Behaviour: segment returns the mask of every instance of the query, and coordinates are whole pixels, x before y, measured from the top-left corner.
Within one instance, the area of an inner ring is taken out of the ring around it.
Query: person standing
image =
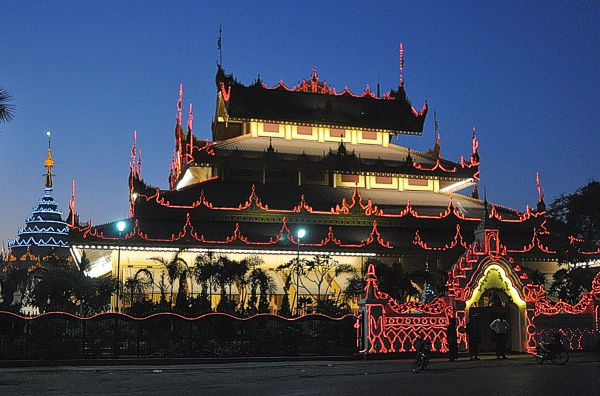
[[[456,332],[456,318],[450,318],[447,330],[447,338],[449,354],[449,361],[455,361],[458,357],[457,333]]]
[[[505,347],[507,332],[509,328],[508,322],[502,317],[499,315],[495,320],[491,322],[490,327],[495,333],[496,341],[496,355],[497,359],[507,359],[505,352]]]
[[[470,360],[479,360],[478,355],[478,344],[480,340],[480,333],[478,315],[473,315],[469,317],[469,319],[466,328],[468,338],[469,348]]]

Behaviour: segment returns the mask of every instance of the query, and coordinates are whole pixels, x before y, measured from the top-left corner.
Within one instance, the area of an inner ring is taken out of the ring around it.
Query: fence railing
[[[135,318],[124,314],[110,313],[101,314],[88,318],[82,318],[66,313],[47,313],[32,318],[0,311],[0,360],[23,359],[68,359],[137,357],[146,358],[173,358],[288,356],[353,356],[357,351],[356,317],[350,314],[336,319],[318,313],[294,318],[289,318],[268,314],[260,314],[245,319],[221,313],[210,313],[191,319],[174,313],[161,313],[142,318]]]

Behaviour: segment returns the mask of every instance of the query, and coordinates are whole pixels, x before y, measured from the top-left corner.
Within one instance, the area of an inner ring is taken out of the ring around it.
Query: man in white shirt
[[[499,315],[495,320],[491,322],[490,327],[494,332],[496,337],[496,355],[497,359],[507,359],[505,352],[505,347],[507,332],[509,328],[508,322],[502,317]]]

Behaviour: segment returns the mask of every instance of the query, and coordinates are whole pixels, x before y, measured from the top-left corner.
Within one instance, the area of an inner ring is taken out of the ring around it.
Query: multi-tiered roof
[[[480,180],[478,145],[474,130],[471,155],[456,162],[442,158],[438,140],[433,149],[425,153],[392,144],[390,137],[399,134],[422,134],[428,103],[418,112],[409,102],[402,86],[380,97],[368,88],[360,95],[352,94],[347,87],[339,93],[319,78],[314,69],[310,78],[289,89],[281,82],[273,87],[266,86],[260,79],[248,86],[241,84],[219,67],[216,77],[217,104],[212,127],[213,142],[203,141],[194,136],[192,106],[186,132],[182,126],[182,89],[179,96],[174,153],[169,180],[170,188],[163,190],[148,185],[142,179],[134,145],[130,179],[131,207],[127,230],[123,237],[128,245],[151,249],[226,249],[256,251],[292,251],[300,244],[304,251],[401,256],[450,255],[456,259],[474,239],[474,231],[483,218],[499,229],[502,242],[507,251],[523,258],[539,259],[556,253],[557,246],[545,226],[542,199],[538,208],[521,213],[456,193]],[[72,238],[82,246],[103,245],[119,239],[115,223],[98,226],[72,224]],[[308,230],[306,237],[298,242],[295,231],[302,226]]]
[[[37,202],[37,206],[32,210],[32,215],[25,220],[25,226],[18,231],[18,236],[8,244],[13,260],[37,260],[51,252],[57,255],[65,257],[69,255],[69,239],[68,235],[69,231],[67,224],[62,218],[62,211],[58,208],[58,204],[53,197],[53,190],[52,169],[54,165],[54,160],[52,159],[50,141],[50,132],[48,132],[48,153],[44,165],[47,169],[44,184],[44,196]]]

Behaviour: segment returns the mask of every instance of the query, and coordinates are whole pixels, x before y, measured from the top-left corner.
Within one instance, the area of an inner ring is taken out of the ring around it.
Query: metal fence
[[[220,313],[209,313],[196,318],[188,318],[172,313],[161,313],[142,318],[135,318],[124,314],[106,313],[83,319],[67,313],[49,313],[33,317],[25,317],[8,312],[0,312],[0,360],[21,359],[48,359],[123,358],[132,357],[155,358],[245,357],[274,356],[352,356],[357,352],[356,316],[347,315],[338,319],[319,314],[307,315],[292,319],[269,314],[262,314],[247,318],[240,318]]]

